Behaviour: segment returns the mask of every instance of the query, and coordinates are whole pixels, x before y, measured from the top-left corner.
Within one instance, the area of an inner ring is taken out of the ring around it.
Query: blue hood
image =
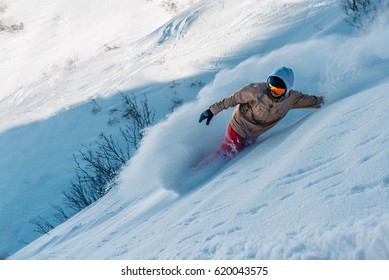
[[[294,82],[294,74],[292,69],[288,68],[283,66],[277,69],[270,74],[270,76],[274,76],[278,77],[283,80],[286,86],[286,92],[288,92],[292,89]]]

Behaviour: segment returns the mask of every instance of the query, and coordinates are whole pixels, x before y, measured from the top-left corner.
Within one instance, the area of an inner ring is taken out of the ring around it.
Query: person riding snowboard
[[[292,89],[294,82],[294,74],[292,69],[285,67],[280,67],[271,73],[266,82],[250,83],[230,96],[220,101],[215,103],[202,113],[199,120],[200,124],[203,120],[207,119],[206,123],[208,126],[212,118],[223,110],[237,106],[233,114],[227,129],[224,140],[218,153],[228,160],[237,155],[236,154],[249,145],[255,142],[259,136],[274,126],[285,117],[289,110],[293,109],[308,108],[320,108],[324,101],[324,97],[304,94],[298,91]]]

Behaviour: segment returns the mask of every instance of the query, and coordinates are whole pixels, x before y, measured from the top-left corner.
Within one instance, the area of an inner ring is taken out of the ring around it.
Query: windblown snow
[[[0,23],[23,22],[24,29],[16,32],[1,31],[0,55],[2,90],[0,97],[0,190],[3,194],[0,199],[0,256],[11,259],[389,259],[389,128],[388,124],[389,20],[385,13],[379,15],[373,25],[363,30],[355,30],[344,19],[345,15],[336,0],[231,1],[96,1],[15,1],[0,1]],[[101,199],[43,236],[36,233],[29,221],[38,216],[48,217],[53,210],[49,203],[61,203],[61,193],[69,187],[74,175],[73,153],[96,140],[101,132],[119,134],[120,121],[112,123],[122,92],[146,95],[156,111],[157,124],[148,129],[140,147],[121,172],[117,186]],[[225,111],[215,117],[209,126],[197,122],[203,110],[249,83],[264,80],[276,68],[284,65],[293,69],[296,77],[294,88],[305,93],[325,96],[326,104],[319,110],[294,110],[278,125],[260,137],[256,143],[228,162],[217,161],[202,170],[194,168],[220,146],[233,109]],[[171,111],[171,102],[181,98],[183,105]],[[90,111],[99,103],[102,109],[95,114]]]

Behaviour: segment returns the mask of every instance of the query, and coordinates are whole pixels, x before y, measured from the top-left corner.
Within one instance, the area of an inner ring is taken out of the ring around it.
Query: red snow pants
[[[251,140],[245,139],[241,136],[232,128],[230,124],[229,124],[223,141],[220,147],[216,152],[206,159],[199,163],[198,168],[204,168],[213,163],[216,159],[220,157],[227,161],[233,158],[241,151],[246,147],[251,144],[255,142],[255,139]]]
[[[229,124],[226,132],[224,140],[221,146],[220,152],[223,157],[228,160],[234,157],[241,151],[246,147],[256,141],[254,140],[247,140],[245,139],[234,130],[231,126],[231,124]]]

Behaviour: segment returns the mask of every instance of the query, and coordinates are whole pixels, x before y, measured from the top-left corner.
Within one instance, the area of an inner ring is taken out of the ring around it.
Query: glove
[[[212,110],[208,109],[207,110],[203,112],[200,116],[199,122],[201,123],[204,119],[207,119],[206,125],[210,125],[209,124],[214,115],[211,111]]]

